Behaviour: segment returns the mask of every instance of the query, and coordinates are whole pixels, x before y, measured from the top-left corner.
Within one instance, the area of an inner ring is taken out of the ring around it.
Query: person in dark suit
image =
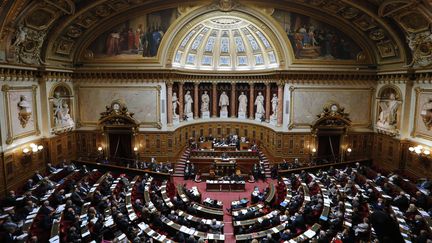
[[[16,206],[17,202],[17,197],[15,193],[15,191],[11,190],[6,197],[4,201],[4,206],[8,207],[15,206]]]
[[[32,179],[28,179],[26,183],[25,183],[23,188],[26,192],[27,191],[34,187],[35,184],[34,183]]]
[[[79,193],[77,188],[74,188],[72,191],[71,195],[71,199],[73,203],[79,206],[82,206],[84,204],[84,200],[81,197],[80,193]]]
[[[43,202],[43,206],[41,207],[39,212],[43,215],[50,215],[54,210],[50,205],[49,201],[48,200]]]
[[[47,171],[49,171],[49,173],[53,173],[57,171],[57,169],[50,164],[52,163],[47,163]]]
[[[34,176],[33,175],[33,180],[36,184],[37,183],[45,178],[40,174],[41,173],[37,170],[36,169]]]
[[[403,191],[401,191],[400,194],[393,199],[393,203],[392,204],[397,207],[403,212],[404,212],[408,209],[409,205],[409,200]]]

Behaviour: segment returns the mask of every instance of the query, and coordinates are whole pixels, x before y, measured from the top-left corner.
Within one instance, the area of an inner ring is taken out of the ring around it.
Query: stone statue
[[[244,92],[241,92],[241,93],[238,99],[239,103],[238,110],[239,113],[242,112],[246,113],[247,111],[247,105],[248,99],[246,95],[245,96]]]
[[[63,106],[63,118],[62,125],[65,126],[71,126],[75,125],[75,124],[72,118],[69,113],[70,111],[69,107],[67,103],[64,103]]]
[[[69,107],[65,100],[61,97],[59,92],[55,92],[53,100],[54,118],[54,123],[55,127],[73,126],[74,122],[72,118],[69,113],[70,111]]]
[[[202,93],[201,102],[201,112],[209,112],[209,106],[210,98],[207,91],[204,91],[203,95]]]
[[[227,96],[225,91],[223,91],[220,97],[219,102],[219,106],[221,107],[220,111],[221,113],[224,112],[228,112],[227,108],[229,105],[229,100],[228,96]]]
[[[21,95],[20,97],[20,101],[18,104],[19,114],[18,112],[18,117],[20,121],[21,126],[24,128],[25,128],[30,118],[32,113],[32,109],[30,101],[29,103],[25,95]]]
[[[273,94],[273,97],[271,101],[272,107],[272,116],[276,116],[275,117],[277,116],[278,104],[279,101],[277,95],[275,94]]]
[[[377,123],[377,125],[382,126],[380,127],[395,129],[397,124],[397,113],[400,103],[400,101],[396,100],[396,97],[394,93],[389,94],[389,99],[384,99],[379,102],[379,105],[381,110],[379,115],[379,119]]]
[[[15,40],[12,46],[20,46],[26,40],[27,36],[27,32],[28,32],[26,27],[22,25],[20,25],[17,30]]]
[[[190,91],[187,91],[184,97],[185,106],[184,107],[184,113],[188,119],[189,119],[193,118],[193,114],[192,107],[193,99],[190,93]]]
[[[254,105],[255,103],[256,107],[256,114],[257,114],[261,115],[260,119],[265,113],[264,102],[264,97],[261,92],[258,92],[258,96],[256,97]]]
[[[176,113],[177,109],[177,107],[180,103],[179,104],[178,98],[176,92],[173,92],[172,101],[173,117],[178,117],[178,114]]]

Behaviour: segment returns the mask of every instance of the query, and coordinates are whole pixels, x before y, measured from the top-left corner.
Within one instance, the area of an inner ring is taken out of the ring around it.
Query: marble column
[[[212,117],[215,118],[217,117],[217,110],[218,106],[217,97],[217,83],[212,83],[212,102],[211,100],[212,104]]]
[[[173,83],[170,81],[168,81],[167,84],[167,116],[168,122],[167,120],[168,126],[172,126],[173,124],[173,109],[172,105],[173,87]]]
[[[277,126],[279,126],[279,127],[283,125],[283,109],[284,103],[283,105],[284,97],[284,87],[285,85],[283,81],[282,81],[278,83],[278,97],[277,122]]]
[[[237,117],[236,114],[236,84],[237,83],[233,82],[231,84],[231,98],[230,103],[231,117],[233,118]]]
[[[178,83],[179,90],[178,92],[179,108],[179,113],[180,121],[183,121],[184,115],[184,83],[183,81],[182,81]]]
[[[199,83],[194,83],[194,119],[198,119],[200,117],[199,112]]]
[[[250,88],[249,103],[249,119],[253,120],[254,118],[254,104],[255,100],[254,93],[254,83],[252,82],[249,83]]]
[[[270,121],[271,109],[271,91],[271,83],[266,83],[266,87],[265,104],[265,118],[266,122],[268,122]]]

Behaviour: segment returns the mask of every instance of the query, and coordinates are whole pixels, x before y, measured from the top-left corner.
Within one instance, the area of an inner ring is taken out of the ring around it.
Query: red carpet
[[[175,185],[180,184],[186,184],[187,188],[190,188],[194,186],[197,186],[201,195],[203,200],[208,197],[212,199],[215,199],[223,202],[224,210],[225,213],[224,218],[224,226],[225,242],[229,243],[231,242],[235,242],[235,238],[233,233],[234,229],[232,225],[232,218],[225,209],[230,209],[231,202],[242,198],[246,198],[250,200],[252,192],[255,186],[259,186],[260,192],[267,188],[269,183],[275,183],[275,181],[267,178],[267,182],[260,181],[253,183],[246,183],[246,190],[243,192],[207,192],[205,182],[197,183],[191,180],[185,181],[180,177],[173,177],[173,181]]]

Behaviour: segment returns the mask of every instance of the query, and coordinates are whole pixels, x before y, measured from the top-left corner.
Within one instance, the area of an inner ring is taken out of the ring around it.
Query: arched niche
[[[72,130],[75,126],[74,117],[73,118],[74,110],[74,97],[72,91],[68,85],[64,83],[60,83],[52,87],[49,97],[50,113],[51,132],[56,134],[61,133]]]
[[[398,136],[399,132],[401,120],[401,106],[403,101],[401,92],[399,88],[393,85],[385,85],[379,90],[377,98],[377,111],[376,124],[376,128],[378,132],[392,136]]]

